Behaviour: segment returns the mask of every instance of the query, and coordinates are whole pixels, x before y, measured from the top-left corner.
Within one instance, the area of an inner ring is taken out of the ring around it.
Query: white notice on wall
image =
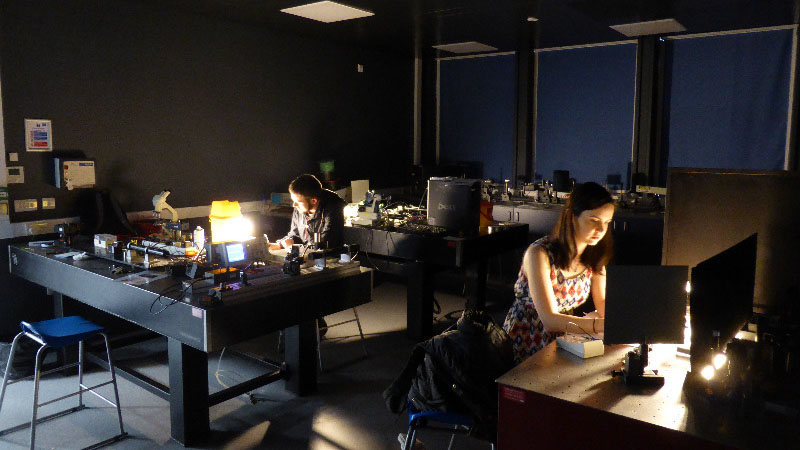
[[[63,161],[63,169],[64,183],[67,189],[71,190],[75,188],[84,188],[93,187],[95,184],[95,166],[94,161],[85,161]]]
[[[11,166],[7,168],[7,184],[15,184],[24,183],[24,166]]]
[[[27,151],[34,152],[47,152],[52,151],[52,125],[50,120],[32,119],[25,119],[26,147]]]

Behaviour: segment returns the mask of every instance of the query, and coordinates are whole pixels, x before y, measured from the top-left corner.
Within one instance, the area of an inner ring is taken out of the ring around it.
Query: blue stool
[[[451,438],[447,450],[451,450],[456,434],[469,434],[469,429],[473,422],[472,416],[457,413],[440,411],[420,411],[409,401],[407,405],[408,409],[408,420],[409,426],[406,434],[405,441],[401,450],[412,450],[416,441],[416,434],[418,429],[422,428],[433,431],[451,433]],[[451,425],[453,428],[432,425],[431,423]],[[494,443],[490,442],[492,450],[496,449]]]
[[[0,394],[0,409],[1,409],[7,385],[34,378],[32,418],[30,422],[0,431],[0,436],[26,428],[30,425],[30,448],[34,450],[36,424],[60,417],[86,408],[83,402],[83,392],[90,392],[117,408],[120,430],[120,434],[87,448],[97,448],[128,437],[123,427],[117,384],[107,336],[103,328],[78,316],[71,316],[33,323],[21,322],[21,332],[15,336],[10,352]],[[111,380],[91,387],[83,385],[84,340],[97,335],[103,336],[105,343]],[[38,399],[40,376],[54,372],[78,365],[79,389],[72,393],[40,404]],[[40,344],[36,357],[34,374],[29,376],[12,381],[8,381],[8,375],[13,363],[14,356],[19,340],[24,336]],[[51,348],[58,349],[78,343],[78,361],[41,373],[45,350]],[[78,394],[78,406],[44,417],[37,419],[37,411],[39,407],[65,399]],[[107,399],[93,390],[108,384],[113,384],[116,403]]]

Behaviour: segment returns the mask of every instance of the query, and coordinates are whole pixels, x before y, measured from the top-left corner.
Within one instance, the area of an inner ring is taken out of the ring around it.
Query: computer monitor
[[[719,343],[721,352],[724,347],[748,321],[752,315],[755,284],[757,245],[757,234],[753,234],[735,245],[699,263],[691,271],[690,313],[692,331],[691,348],[691,366],[693,372],[709,364],[711,349]]]
[[[605,344],[639,344],[638,354],[634,352],[629,353],[623,374],[627,384],[663,385],[663,378],[647,370],[647,345],[658,343],[683,343],[687,297],[686,287],[689,274],[689,266],[620,266],[606,266],[606,287],[605,326],[603,340]]]
[[[482,181],[475,179],[445,178],[431,178],[428,182],[427,211],[427,218],[428,224],[467,234],[477,234],[479,229],[481,192]]]
[[[246,244],[243,242],[224,242],[222,243],[216,243],[211,245],[211,262],[215,263],[223,267],[243,267],[250,263],[249,262]]]

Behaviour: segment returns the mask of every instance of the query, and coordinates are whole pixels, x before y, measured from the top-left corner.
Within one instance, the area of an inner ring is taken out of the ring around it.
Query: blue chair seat
[[[448,450],[452,450],[455,434],[469,434],[469,428],[473,423],[474,419],[471,415],[459,413],[434,410],[430,411],[419,411],[410,400],[407,404],[408,416],[408,429],[402,446],[402,450],[412,450],[417,442],[416,436],[418,430],[423,429],[434,431],[447,432],[451,434],[451,438],[448,446]],[[454,428],[444,428],[435,425],[449,425]],[[495,449],[495,444],[490,442],[491,450]]]
[[[468,415],[451,412],[439,411],[418,411],[411,402],[408,402],[409,425],[415,422],[420,422],[424,420],[429,420],[435,422],[452,425],[456,425],[471,426],[473,422],[473,418]]]
[[[25,322],[21,322],[21,327],[22,331],[36,336],[44,343],[53,348],[60,348],[77,343],[95,335],[104,332],[104,328],[78,316],[70,316],[31,323]]]

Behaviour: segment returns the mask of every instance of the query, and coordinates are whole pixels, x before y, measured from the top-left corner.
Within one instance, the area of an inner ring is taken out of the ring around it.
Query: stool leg
[[[358,314],[356,308],[354,308],[356,307],[352,308],[358,328],[361,340],[362,348],[365,355],[366,356],[368,356],[367,348],[366,348],[364,335],[362,329],[362,328]]]
[[[319,368],[320,372],[324,372],[321,351],[321,337],[320,333],[319,320],[316,321],[316,330],[317,348],[317,352]]]
[[[44,350],[49,347],[45,344],[40,347],[36,354],[34,380],[33,402],[32,413],[30,439],[30,449],[34,450],[35,446],[35,434],[37,417],[38,403],[38,394],[39,390],[41,369],[43,362]]]
[[[9,374],[13,364],[13,359],[16,349],[17,344],[19,340],[25,333],[20,333],[15,336],[12,342],[3,379],[2,386],[0,390],[0,410],[2,410],[3,401],[7,386],[8,382]]]
[[[125,434],[123,426],[122,418],[121,413],[121,408],[118,391],[117,383],[116,379],[114,366],[111,357],[110,347],[107,335],[105,333],[101,333],[104,339],[106,347],[107,355],[107,360],[109,365],[109,369],[112,379],[113,389],[114,387],[115,402],[117,409],[118,417],[120,428],[120,433]]]
[[[402,450],[412,450],[416,441],[416,427],[410,426],[407,432],[406,439],[405,443]]]
[[[78,407],[83,407],[83,401],[82,390],[84,385],[83,382],[83,376],[84,364],[83,366],[84,358],[84,341],[80,340],[78,344],[78,378],[79,382],[78,403]]]
[[[447,450],[451,450],[453,445],[456,434],[455,431],[451,436],[447,449]],[[458,429],[458,425],[454,425],[454,429],[456,430]]]

